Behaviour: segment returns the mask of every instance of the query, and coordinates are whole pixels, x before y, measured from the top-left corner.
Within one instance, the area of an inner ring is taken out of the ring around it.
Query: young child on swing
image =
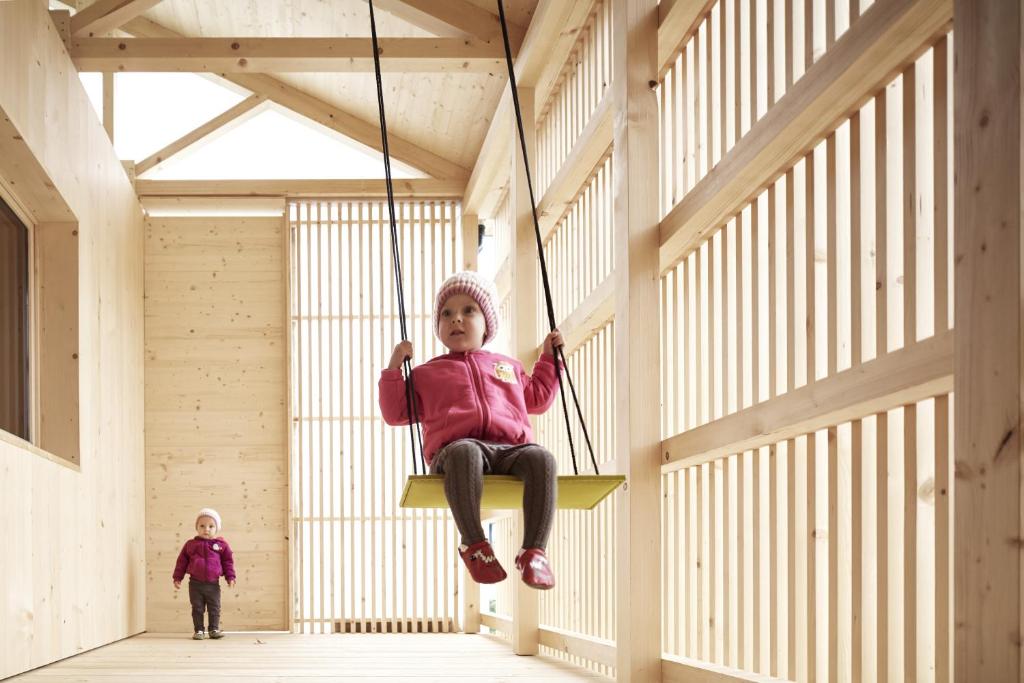
[[[437,292],[433,313],[434,332],[449,352],[416,367],[412,372],[416,415],[422,425],[424,457],[432,473],[444,475],[444,492],[461,536],[460,554],[472,578],[479,583],[497,583],[507,576],[485,536],[479,516],[484,473],[510,474],[523,479],[525,531],[522,546],[514,561],[524,583],[536,589],[550,589],[556,584],[545,549],[554,517],[557,483],[555,459],[550,452],[533,442],[528,414],[541,414],[551,406],[558,386],[553,350],[564,343],[557,329],[546,336],[542,353],[529,376],[517,360],[481,349],[498,332],[495,285],[473,271],[463,271],[448,278]],[[379,383],[380,406],[385,423],[394,426],[409,425],[405,382],[401,369],[404,360],[413,356],[413,346],[408,340],[396,345],[387,369],[383,370]]]

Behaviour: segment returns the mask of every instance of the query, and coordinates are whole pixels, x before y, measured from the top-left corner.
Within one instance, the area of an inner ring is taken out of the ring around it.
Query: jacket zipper
[[[468,352],[465,356],[466,363],[471,366],[474,380],[474,387],[477,393],[477,401],[480,408],[482,427],[480,437],[483,438],[487,433],[489,425],[489,414],[484,397],[483,381],[476,363],[470,359]]]

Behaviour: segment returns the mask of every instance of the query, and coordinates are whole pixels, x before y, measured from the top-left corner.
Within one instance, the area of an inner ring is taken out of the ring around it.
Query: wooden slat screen
[[[386,203],[379,201],[336,201],[298,200],[289,202],[290,243],[291,413],[293,628],[297,632],[378,631],[449,631],[458,629],[457,589],[459,578],[456,531],[447,511],[403,510],[397,507],[405,477],[412,472],[408,430],[387,427],[380,418],[377,397],[378,376],[400,338]],[[443,351],[430,326],[433,295],[443,278],[460,267],[463,246],[458,201],[400,201],[396,203],[410,336],[418,364]]]
[[[951,380],[907,401],[897,394],[874,396],[873,410],[781,440],[752,439],[736,450],[728,435],[710,446],[716,455],[673,451],[673,439],[729,419],[736,425],[772,422],[774,406],[804,387],[840,386],[897,353],[910,364],[936,348],[945,348],[951,379],[952,273],[951,37],[947,36],[928,51],[662,278],[663,426],[669,463],[664,469],[664,650],[666,655],[794,680],[949,680],[951,651]]]

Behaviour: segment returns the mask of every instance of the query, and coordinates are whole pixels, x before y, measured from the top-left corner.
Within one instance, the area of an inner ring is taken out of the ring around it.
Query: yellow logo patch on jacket
[[[495,364],[494,372],[496,378],[507,383],[516,384],[517,382],[515,371],[513,366],[511,363],[503,362],[499,362]]]

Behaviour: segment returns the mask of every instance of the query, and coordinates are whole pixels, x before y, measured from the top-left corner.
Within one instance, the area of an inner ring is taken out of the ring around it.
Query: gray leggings
[[[484,474],[511,474],[524,480],[523,506],[525,526],[522,548],[545,548],[553,521],[557,491],[556,463],[551,453],[537,444],[506,445],[485,443],[474,439],[460,439],[449,444],[436,454],[431,465],[431,473],[445,474],[445,494],[465,546],[486,539],[480,520],[480,506]]]

